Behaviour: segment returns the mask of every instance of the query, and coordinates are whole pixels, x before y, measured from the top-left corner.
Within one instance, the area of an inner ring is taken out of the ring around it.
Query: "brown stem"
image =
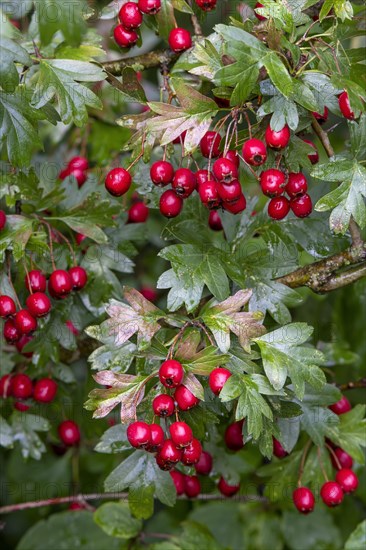
[[[203,35],[202,29],[197,17],[195,14],[192,14],[191,17],[191,21],[193,26],[194,32],[194,34],[198,37],[202,37]]]
[[[342,391],[344,391],[352,389],[356,389],[365,388],[366,386],[366,378],[363,378],[359,380],[354,382],[352,381],[339,385],[338,388]]]
[[[303,453],[301,459],[298,476],[298,487],[301,487],[301,482],[305,466],[305,463],[308,452],[312,444],[312,440],[309,439],[303,450]]]
[[[179,341],[183,335],[186,329],[190,324],[190,322],[188,321],[184,323],[184,324],[174,338],[171,345],[170,345],[167,357],[169,358],[167,359],[172,359],[174,351],[174,349],[176,345]]]
[[[333,449],[330,445],[326,443],[326,447],[329,451],[331,454],[338,469],[340,470],[342,467],[336,454]]]
[[[131,67],[137,70],[142,71],[146,69],[155,68],[159,67],[163,64],[169,65],[175,61],[180,55],[168,49],[166,50],[158,50],[149,52],[145,54],[113,61],[106,61],[101,64],[105,71],[111,75],[116,76],[121,76],[124,68]]]
[[[335,153],[333,148],[330,142],[328,135],[323,129],[313,115],[312,126],[312,127],[314,131],[322,143],[323,146],[328,156],[329,157],[333,157]]]

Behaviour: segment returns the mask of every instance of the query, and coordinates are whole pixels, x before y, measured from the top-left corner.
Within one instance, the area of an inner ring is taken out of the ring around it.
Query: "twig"
[[[157,50],[133,57],[121,59],[113,61],[108,61],[101,64],[104,70],[114,76],[121,76],[124,68],[130,67],[136,70],[143,70],[158,67],[164,64],[169,65],[175,61],[180,55],[168,49],[166,50]]]
[[[366,388],[366,378],[361,379],[354,382],[352,381],[342,384],[338,385],[338,388],[342,391],[344,391],[354,389]]]
[[[301,482],[305,466],[305,463],[308,452],[312,444],[312,440],[309,439],[303,450],[298,475],[298,487],[301,487]]]

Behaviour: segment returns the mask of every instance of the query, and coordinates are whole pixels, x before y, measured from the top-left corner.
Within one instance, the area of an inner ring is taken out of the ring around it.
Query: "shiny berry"
[[[37,321],[35,317],[26,309],[22,309],[17,312],[14,319],[17,329],[23,334],[28,334],[35,331],[37,327]]]
[[[142,24],[143,18],[142,14],[136,3],[132,2],[127,2],[123,4],[119,12],[119,19],[122,25],[127,29],[133,29],[138,28]]]
[[[192,442],[193,436],[192,430],[189,425],[184,422],[177,421],[171,424],[169,428],[170,435],[173,442],[176,447],[181,448],[186,447]]]
[[[138,7],[141,12],[149,15],[158,13],[161,8],[161,0],[138,0]]]
[[[206,451],[202,451],[199,461],[194,466],[197,473],[197,474],[204,475],[209,475],[212,469],[213,463],[212,455],[210,453]]]
[[[115,27],[113,32],[115,41],[121,48],[128,48],[132,46],[137,43],[139,36],[135,30],[131,30],[127,29],[121,24],[120,24]]]
[[[344,117],[349,120],[354,120],[355,116],[355,114],[352,109],[350,105],[349,97],[347,91],[343,91],[338,97],[339,107]]]
[[[128,440],[133,447],[138,448],[147,448],[151,441],[151,431],[150,427],[146,422],[136,421],[132,423],[127,427],[127,436]]]
[[[222,157],[216,160],[213,165],[213,172],[216,179],[221,182],[226,183],[230,183],[234,180],[237,180],[238,174],[238,170],[235,164],[231,160]]]
[[[172,143],[175,144],[180,144],[184,143],[185,138],[187,131],[185,130],[178,136],[174,139]]]
[[[172,359],[168,359],[160,365],[159,373],[159,377],[160,381],[165,387],[170,388],[174,388],[180,385],[183,379],[184,371],[181,363],[177,361]]]
[[[182,198],[186,198],[191,195],[196,188],[196,181],[194,173],[190,170],[186,168],[179,168],[175,173],[172,183],[172,187],[177,195]]]
[[[135,203],[129,208],[128,213],[128,223],[144,223],[147,219],[149,215],[149,209],[145,204],[144,202],[140,201]]]
[[[177,448],[171,439],[166,439],[163,443],[158,455],[163,462],[167,463],[174,464],[180,461],[181,457],[181,450]]]
[[[70,446],[74,446],[78,444],[80,440],[80,432],[79,428],[77,424],[71,420],[65,420],[59,425],[58,430],[59,436],[61,440],[65,445]]]
[[[312,141],[305,139],[303,139],[304,142],[311,146],[314,150],[314,152],[309,153],[308,156],[309,159],[312,165],[317,164],[319,160],[319,156],[318,151],[315,145]]]
[[[179,496],[183,494],[184,492],[184,481],[185,475],[180,472],[176,470],[173,470],[169,472],[172,479],[174,483],[176,491],[176,494]]]
[[[87,174],[82,170],[78,168],[74,168],[72,169],[68,169],[68,175],[72,176],[76,179],[79,189],[84,184],[87,179]]]
[[[213,176],[214,177],[212,173],[205,169],[200,169],[202,170],[198,170],[195,174],[196,181],[198,189],[200,185],[210,180],[213,180]]]
[[[185,386],[181,384],[176,389],[174,395],[174,399],[177,403],[179,410],[186,411],[197,405],[199,403],[199,399],[193,395],[193,393]]]
[[[227,496],[225,497],[230,497],[234,495],[238,492],[240,488],[240,484],[235,485],[231,485],[227,483],[225,479],[221,476],[221,477],[218,484],[218,488],[222,495]]]
[[[168,162],[163,160],[159,160],[152,164],[150,171],[150,176],[152,181],[155,185],[164,187],[173,181],[174,173],[174,169],[172,165]]]
[[[202,453],[202,448],[201,444],[198,439],[193,438],[190,444],[183,449],[182,454],[181,460],[183,464],[188,465],[193,465],[198,463]]]
[[[285,450],[282,445],[277,439],[273,438],[273,454],[278,458],[284,458],[289,455],[288,454]]]
[[[279,196],[284,192],[285,182],[285,175],[282,171],[275,169],[269,169],[261,173],[260,178],[260,183],[263,194],[269,197],[275,197]]]
[[[159,205],[160,212],[167,218],[173,218],[179,215],[183,207],[183,199],[177,195],[173,190],[167,190],[161,195]]]
[[[27,297],[26,301],[26,305],[28,309],[32,316],[36,317],[40,317],[44,316],[48,314],[51,308],[51,303],[48,297],[45,293],[41,292],[35,292]]]
[[[200,482],[197,476],[191,476],[185,475],[184,478],[184,491],[187,497],[190,498],[194,498],[198,496],[201,490],[201,487]]]
[[[332,461],[333,467],[338,469],[340,467],[346,469],[352,469],[353,465],[353,460],[351,456],[345,451],[342,448],[338,447],[334,449],[335,458],[331,452],[330,455]]]
[[[15,398],[20,399],[25,399],[29,398],[32,394],[33,390],[32,380],[27,375],[23,374],[17,374],[13,376],[12,385],[12,394]]]
[[[350,469],[342,469],[337,472],[336,477],[336,481],[341,487],[344,493],[349,493],[353,492],[357,489],[359,481],[355,473]]]
[[[175,52],[180,52],[188,49],[192,46],[192,42],[191,35],[189,31],[183,28],[178,27],[171,30],[168,38],[168,42],[171,48]]]
[[[232,203],[226,202],[223,205],[224,209],[235,215],[245,210],[246,206],[246,200],[244,194],[241,194],[238,199],[238,200]]]
[[[160,394],[155,397],[152,403],[153,412],[160,417],[165,417],[170,416],[174,413],[175,409],[174,399],[170,395],[164,394]]]
[[[343,501],[344,495],[342,488],[337,482],[333,481],[326,481],[322,486],[320,491],[320,495],[324,503],[329,507],[334,507],[338,505]]]
[[[80,246],[83,241],[87,239],[88,238],[84,235],[80,233],[76,233],[75,238],[76,241],[79,246]]]
[[[242,195],[242,191],[241,186],[238,180],[233,180],[232,182],[227,184],[225,183],[217,183],[216,185],[219,196],[221,200],[225,203],[234,204],[240,199]]]
[[[22,334],[16,326],[13,320],[11,319],[7,319],[4,324],[3,332],[5,340],[9,343],[14,343],[18,341],[21,337]]]
[[[232,373],[224,367],[219,367],[212,370],[209,376],[209,385],[211,390],[215,395],[219,395],[227,380],[231,377]]]
[[[150,452],[157,452],[161,447],[165,439],[164,432],[161,426],[153,422],[150,426],[151,435],[150,440],[150,442],[147,450]]]
[[[236,451],[242,449],[244,445],[243,434],[242,435],[243,420],[232,423],[226,429],[224,438],[226,445],[228,449]]]
[[[198,191],[200,198],[201,202],[205,205],[210,209],[215,208],[219,205],[220,201],[220,197],[219,196],[216,181],[210,180],[200,184]]]
[[[267,151],[266,146],[264,142],[260,140],[255,138],[251,138],[243,144],[242,150],[242,154],[244,159],[247,164],[254,166],[260,166],[266,161],[267,157]]]
[[[343,395],[339,401],[329,406],[329,409],[336,414],[339,415],[346,413],[352,409],[352,407],[348,399]]]
[[[255,16],[259,21],[263,21],[268,19],[267,18],[260,14],[255,11]],[[258,2],[255,5],[255,9],[259,8],[263,8],[264,6],[264,5]]]
[[[287,124],[279,131],[273,131],[269,124],[266,130],[265,135],[265,139],[268,146],[274,149],[280,149],[284,148],[288,145],[290,138],[290,130]]]
[[[321,124],[326,122],[328,118],[329,114],[329,111],[327,107],[325,105],[324,109],[323,114],[316,112],[312,112],[312,114]]]
[[[25,284],[28,291],[37,292],[45,292],[47,285],[47,281],[45,275],[39,270],[31,270],[25,277]]]
[[[13,380],[13,376],[10,374],[6,374],[0,378],[0,398],[6,398],[12,395]]]
[[[296,217],[302,218],[306,217],[310,215],[312,211],[312,204],[311,197],[306,193],[302,195],[295,198],[291,199],[290,203],[290,207],[292,211]]]
[[[240,163],[240,159],[237,151],[235,150],[228,150],[224,156],[222,156],[226,159],[230,160],[236,167],[237,168],[239,168]]]
[[[30,407],[30,405],[25,404],[27,403],[19,402],[19,401],[14,403],[14,408],[19,411],[22,412],[26,412]]]
[[[0,232],[5,226],[7,217],[6,216],[5,212],[2,210],[0,210]]]
[[[48,403],[52,401],[55,397],[57,392],[58,386],[54,380],[50,378],[44,378],[37,381],[34,386],[33,396],[36,401],[44,403]]]
[[[302,195],[307,192],[308,187],[306,178],[304,174],[300,172],[301,173],[295,173],[291,172],[288,177],[288,182],[285,188],[286,192],[291,199],[299,195]]]
[[[216,6],[217,0],[195,0],[195,2],[198,7],[204,11],[212,11]]]
[[[209,131],[200,139],[200,149],[203,156],[207,158],[214,158],[220,156],[220,149],[221,137],[219,133],[213,131]]]
[[[311,490],[306,487],[300,487],[295,489],[293,493],[293,500],[294,504],[298,511],[303,514],[307,514],[313,511],[315,504],[315,499],[314,495]]]
[[[70,170],[77,169],[84,171],[88,169],[89,167],[88,159],[82,156],[76,156],[69,160],[68,167]]]
[[[286,217],[290,210],[290,203],[288,199],[282,196],[280,197],[276,197],[271,199],[268,204],[268,214],[271,218],[276,220],[280,220]]]
[[[71,276],[67,271],[63,270],[55,270],[50,276],[48,285],[50,293],[59,296],[64,296],[68,294],[72,291],[73,286],[73,282]]]
[[[152,302],[156,302],[158,298],[158,294],[156,290],[154,288],[148,287],[143,287],[142,289],[141,287],[140,293],[148,300]]]
[[[131,186],[132,180],[130,173],[126,169],[122,168],[115,168],[108,172],[105,181],[105,186],[108,192],[112,195],[117,197],[121,196],[127,192]]]
[[[16,306],[14,301],[10,296],[6,295],[1,295],[0,298],[0,317],[5,318],[14,315],[16,312]]]
[[[219,213],[213,210],[209,212],[208,224],[211,229],[215,231],[221,231],[223,228],[222,222]]]

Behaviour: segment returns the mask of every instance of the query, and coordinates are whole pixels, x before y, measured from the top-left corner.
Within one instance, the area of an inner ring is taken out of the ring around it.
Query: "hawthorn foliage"
[[[350,0],[234,2],[139,1],[127,12],[125,1],[1,0],[0,101],[1,154],[0,213],[1,412],[0,425],[2,499],[6,547],[22,550],[50,548],[147,548],[165,550],[244,548],[327,548],[355,550],[365,546],[365,456],[365,408],[361,389],[365,384],[365,300],[366,152],[364,6]],[[171,379],[159,370],[166,360],[181,364]],[[57,507],[37,508],[41,501],[64,497]],[[18,518],[27,500],[37,507]],[[215,172],[200,184],[197,171]],[[259,151],[253,152],[253,140],[260,140]]]

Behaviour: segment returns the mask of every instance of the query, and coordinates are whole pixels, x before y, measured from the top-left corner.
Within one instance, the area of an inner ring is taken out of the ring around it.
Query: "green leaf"
[[[327,437],[347,452],[359,462],[363,464],[365,460],[364,453],[361,448],[366,446],[365,436],[366,421],[365,416],[366,406],[358,404],[349,412],[339,416],[339,423],[333,423],[332,429],[328,430]]]
[[[137,77],[137,73],[132,67],[126,67],[122,70],[122,74],[120,80],[113,76],[112,74],[108,73],[108,82],[114,86],[120,93],[122,97],[123,101],[130,102],[146,103],[147,99],[144,90]]]
[[[27,244],[30,238],[32,237],[34,221],[32,219],[19,215],[8,215],[6,226],[0,233],[0,257],[3,261],[5,250],[11,250],[14,256],[15,261],[19,261],[24,255]]]
[[[349,128],[351,143],[351,149],[353,154],[356,159],[363,160],[366,155],[366,115],[362,114],[358,122],[356,123],[349,124]]]
[[[11,426],[15,436],[14,441],[17,441],[20,446],[22,455],[25,459],[30,457],[37,460],[41,458],[42,453],[46,452],[46,447],[36,432],[42,431],[47,432],[50,428],[50,424],[48,420],[40,416],[37,416],[33,414],[29,414],[25,415],[20,413],[14,412],[11,418]]]
[[[275,87],[280,91],[284,97],[288,98],[292,95],[294,82],[284,65],[283,61],[280,58],[275,52],[271,52],[262,59],[262,62],[267,71],[270,78]],[[297,93],[295,97],[297,100]]]
[[[87,105],[96,109],[102,109],[102,103],[96,95],[84,85],[78,82],[97,82],[105,79],[106,74],[98,65],[81,61],[65,59],[55,59],[53,60],[41,60],[39,71],[36,77],[36,85],[32,100],[32,105],[37,109],[42,107],[55,98],[59,107],[59,113],[62,121],[66,124],[73,122],[78,126],[81,126],[87,122],[88,118]]]
[[[2,82],[1,85],[4,91],[9,92],[13,92],[19,83],[19,75],[14,63],[19,63],[29,67],[33,64],[28,52],[22,47],[11,39],[4,37],[2,37],[0,48],[1,63],[0,76]]]
[[[166,40],[168,39],[170,31],[176,26],[176,21],[174,15],[174,8],[170,0],[161,0],[161,8],[156,15],[156,19],[158,26],[158,33],[160,37]]]
[[[154,493],[155,491],[154,486],[145,486],[147,487],[139,486],[137,482],[136,486],[131,485],[129,489],[128,500],[129,507],[132,513],[136,518],[143,519],[147,519],[153,514],[154,510]]]
[[[295,511],[285,511],[283,516],[282,525],[282,529],[285,540],[289,548],[293,550],[310,550],[324,548],[341,548],[341,535],[339,530],[335,524],[332,515],[327,511],[321,508],[315,508],[314,512],[308,516],[304,516]]]
[[[41,40],[44,45],[48,45],[57,31],[61,30],[67,42],[74,46],[78,46],[80,44],[82,37],[86,30],[86,24],[83,15],[85,11],[85,4],[83,0],[78,0],[73,3],[71,8],[70,4],[66,3],[62,0],[35,0],[36,8],[36,15],[39,27]]]
[[[295,487],[297,482],[300,463],[302,455],[302,451],[294,451],[290,456],[279,461],[274,461],[270,464],[265,466],[256,471],[259,477],[271,477],[266,484],[265,493],[272,502],[283,501],[283,496],[288,490],[289,487]]]
[[[108,502],[103,504],[94,512],[93,517],[96,524],[109,536],[127,540],[136,537],[142,529],[142,521],[131,516],[128,504],[121,502]]]
[[[366,520],[362,521],[364,522],[359,523],[355,530],[351,534],[347,540],[344,546],[345,550],[364,550],[366,543]]]
[[[101,439],[95,447],[95,451],[102,453],[120,453],[123,451],[131,449],[131,445],[128,441],[126,431],[128,426],[121,424],[113,426],[104,432]]]

